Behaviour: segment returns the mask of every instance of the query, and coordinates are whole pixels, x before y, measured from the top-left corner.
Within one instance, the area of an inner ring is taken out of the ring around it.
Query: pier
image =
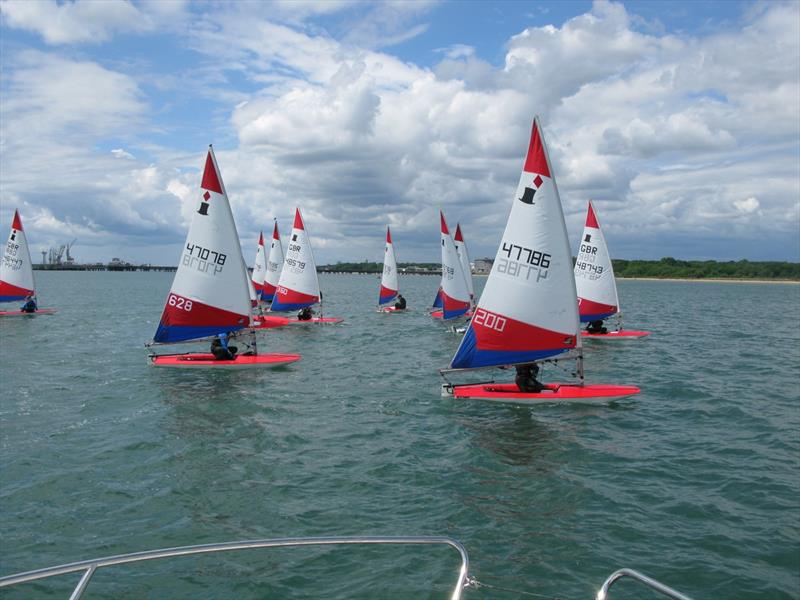
[[[147,264],[138,265],[119,262],[113,262],[109,263],[98,263],[78,264],[74,263],[64,264],[34,264],[32,269],[36,270],[59,271],[115,271],[124,272],[147,271],[176,271],[178,266],[163,266]]]

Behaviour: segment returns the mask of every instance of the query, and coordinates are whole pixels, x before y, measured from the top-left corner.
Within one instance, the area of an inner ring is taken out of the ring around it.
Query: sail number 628
[[[188,312],[192,310],[193,305],[192,301],[182,297],[170,294],[168,298],[168,305]]]

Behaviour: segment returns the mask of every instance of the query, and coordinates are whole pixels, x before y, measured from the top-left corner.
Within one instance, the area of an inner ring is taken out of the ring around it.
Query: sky
[[[71,251],[77,262],[122,261],[176,265],[198,194],[207,145],[213,143],[247,260],[254,259],[259,230],[270,231],[276,218],[285,240],[297,205],[302,211],[318,264],[382,259],[386,225],[391,226],[398,262],[437,262],[440,258],[438,210],[442,209],[452,227],[460,221],[471,258],[494,257],[518,181],[534,115],[540,117],[575,254],[591,198],[614,259],[800,260],[800,1],[463,2],[455,1],[354,2],[350,0],[249,2],[0,0],[0,231],[8,232],[14,209],[19,208],[36,263],[40,250],[77,240]]]

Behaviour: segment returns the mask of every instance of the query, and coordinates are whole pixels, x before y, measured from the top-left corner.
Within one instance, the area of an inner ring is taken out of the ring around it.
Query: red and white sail
[[[320,291],[315,262],[309,238],[299,208],[297,208],[283,267],[273,300],[271,311],[287,311],[296,310],[319,302]]]
[[[384,267],[382,275],[379,296],[379,305],[382,306],[395,300],[399,292],[399,286],[396,260],[390,230],[387,226],[386,240],[384,258]]]
[[[19,213],[15,210],[10,233],[4,251],[2,261],[0,265],[0,302],[8,302],[22,300],[34,292],[34,279],[31,259],[28,244]]]
[[[229,201],[212,148],[209,147],[201,183],[201,188],[176,274],[171,287],[154,341],[164,343],[200,338],[247,327],[251,319],[250,283]]]
[[[534,119],[528,152],[503,236],[491,271],[465,336],[451,363],[451,368],[473,368],[527,363],[564,354],[580,346],[578,313],[570,247],[561,204],[538,120]]]
[[[580,249],[574,270],[581,323],[605,319],[619,312],[619,301],[612,264],[606,243],[591,200],[588,205],[587,217],[580,244]]]
[[[255,290],[255,294],[258,299],[263,299],[264,284],[266,273],[266,256],[263,235],[262,231],[259,236],[256,255],[254,260],[251,280]]]
[[[457,250],[466,282],[469,295],[471,301],[474,302],[474,286],[471,266],[466,244],[464,240],[460,226],[458,222],[454,238],[454,243]]]
[[[443,212],[440,211],[440,224],[442,255],[442,302],[443,318],[446,320],[464,315],[471,307],[470,297],[460,258],[448,229]]]
[[[262,300],[269,302],[273,301],[276,288],[279,282],[282,267],[285,259],[278,228],[277,221],[275,221],[274,228],[269,251],[266,274],[264,282],[264,290],[262,294]]]

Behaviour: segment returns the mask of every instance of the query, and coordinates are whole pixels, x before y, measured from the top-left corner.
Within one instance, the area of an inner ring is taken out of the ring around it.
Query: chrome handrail
[[[460,600],[462,591],[468,584],[469,557],[466,550],[460,542],[449,537],[420,536],[368,537],[320,537],[267,539],[187,546],[132,553],[82,561],[0,577],[0,588],[69,573],[84,571],[83,575],[70,596],[70,600],[80,599],[95,571],[100,568],[148,560],[226,551],[262,548],[332,545],[379,544],[444,544],[455,548],[461,556],[461,565],[457,582],[451,595],[451,600]]]
[[[623,568],[612,573],[603,584],[597,594],[596,600],[607,600],[609,588],[617,581],[626,576],[634,579],[667,597],[677,600],[692,600],[691,598],[655,580],[632,569]]]

